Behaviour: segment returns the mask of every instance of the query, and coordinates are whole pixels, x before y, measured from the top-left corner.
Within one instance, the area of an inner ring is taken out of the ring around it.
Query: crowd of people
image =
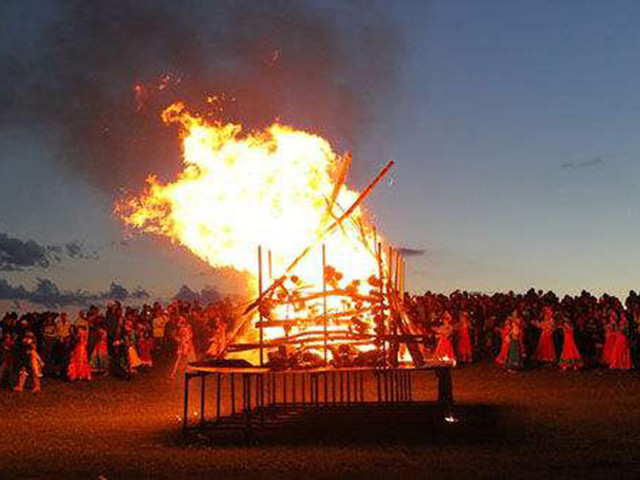
[[[511,371],[542,365],[556,365],[563,370],[602,366],[613,369],[628,370],[639,361],[640,296],[632,290],[624,302],[614,296],[604,295],[598,298],[585,291],[576,297],[567,295],[560,299],[552,292],[546,293],[532,289],[525,294],[505,293],[490,295],[457,291],[448,296],[429,292],[419,296],[406,295],[406,307],[416,325],[431,334],[433,355],[442,361],[467,362],[483,357],[493,358],[497,364]]]
[[[140,308],[124,307],[117,301],[110,303],[103,312],[95,305],[84,311],[79,311],[73,321],[66,312],[17,313],[8,311],[0,320],[0,385],[21,392],[29,384],[34,392],[41,390],[41,377],[59,378],[73,382],[93,379],[97,376],[113,374],[129,379],[151,368],[157,358],[167,358],[174,353],[171,376],[175,377],[178,371],[199,355],[218,353],[233,315],[233,306],[228,299],[202,306],[197,302],[173,301],[165,308],[158,303]]]
[[[542,365],[556,365],[563,370],[600,366],[627,371],[640,361],[640,295],[632,291],[624,301],[606,294],[598,298],[584,291],[578,296],[565,295],[561,300],[552,292],[545,293],[531,289],[526,294],[502,293],[492,295],[456,291],[449,295],[430,293],[405,296],[405,308],[412,322],[427,339],[423,347],[433,359],[455,363],[471,362],[481,358],[493,358],[497,364],[511,371]],[[111,302],[103,312],[96,306],[79,312],[72,321],[66,312],[6,313],[0,320],[0,385],[21,392],[29,384],[35,392],[40,390],[42,376],[75,382],[111,374],[129,379],[153,366],[157,358],[173,358],[169,373],[173,378],[187,363],[204,356],[216,356],[221,353],[239,312],[229,298],[202,306],[197,302],[174,300],[166,308],[157,303],[140,308],[124,307],[117,301]]]

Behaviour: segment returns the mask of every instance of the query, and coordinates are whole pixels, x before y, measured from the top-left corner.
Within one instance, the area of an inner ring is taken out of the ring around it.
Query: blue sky
[[[393,67],[395,76],[383,102],[355,145],[339,144],[354,149],[353,184],[362,187],[389,158],[398,162],[393,178],[374,193],[367,205],[384,233],[396,244],[425,250],[425,255],[409,258],[409,288],[448,292],[457,288],[485,291],[523,290],[531,286],[571,293],[587,290],[621,294],[640,287],[637,241],[640,236],[639,178],[640,66],[637,59],[640,48],[640,6],[637,2],[543,1],[470,1],[376,2],[377,14],[394,23],[403,45]],[[49,245],[77,241],[99,252],[99,260],[66,259],[46,269],[32,268],[0,275],[15,284],[32,285],[37,277],[50,278],[66,289],[105,290],[114,279],[131,288],[140,285],[156,296],[168,296],[184,283],[197,287],[223,281],[208,275],[204,265],[180,248],[162,240],[146,237],[130,239],[123,246],[120,222],[111,214],[113,197],[66,167],[42,130],[0,124],[0,233]],[[33,32],[60,14],[53,9],[41,11],[35,19],[31,9],[18,17],[31,28],[0,28],[0,50],[21,52]],[[358,19],[340,18],[346,26]]]

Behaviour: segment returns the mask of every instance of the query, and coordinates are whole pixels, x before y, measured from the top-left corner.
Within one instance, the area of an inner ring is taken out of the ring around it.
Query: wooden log
[[[294,299],[289,298],[280,300],[280,299],[271,300],[274,306],[305,302],[320,299],[334,297],[347,297],[355,301],[370,302],[375,302],[379,301],[379,297],[374,295],[354,294],[345,289],[338,289],[334,290],[329,290],[325,292],[318,292]]]
[[[419,332],[414,331],[411,321],[402,303],[396,294],[392,293],[389,299],[392,304],[394,309],[398,314],[398,322],[397,320],[398,328],[402,335],[414,335]],[[420,366],[424,365],[424,357],[420,348],[420,345],[413,343],[406,343],[407,348],[416,366]]]
[[[333,214],[333,209],[336,204],[338,196],[345,182],[352,160],[351,152],[348,151],[341,163],[337,178],[335,180],[334,187],[330,197],[327,201],[327,209],[321,221],[321,228],[324,228],[331,218],[335,218]]]

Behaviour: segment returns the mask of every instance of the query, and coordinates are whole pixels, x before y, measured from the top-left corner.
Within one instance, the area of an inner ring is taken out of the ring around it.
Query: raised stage
[[[373,367],[327,368],[287,370],[274,371],[267,368],[249,367],[219,366],[214,362],[192,362],[185,373],[184,394],[184,406],[182,424],[184,430],[211,428],[230,428],[241,429],[249,436],[256,430],[298,413],[306,413],[321,410],[327,411],[338,408],[343,412],[350,409],[355,410],[410,406],[419,404],[414,394],[416,383],[432,372],[437,380],[437,401],[430,403],[446,413],[453,404],[452,365],[440,363],[416,367],[379,368]],[[192,381],[199,377],[199,410],[190,416],[189,402]],[[375,387],[370,388],[372,381]]]

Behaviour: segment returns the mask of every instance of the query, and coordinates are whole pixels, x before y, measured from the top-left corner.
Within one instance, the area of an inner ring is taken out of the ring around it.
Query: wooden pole
[[[401,253],[398,250],[396,253],[396,274],[395,281],[396,289],[397,291],[401,291],[401,284],[402,264],[403,258]]]
[[[262,367],[264,364],[263,351],[264,347],[263,324],[263,317],[262,310],[259,304],[259,318],[260,324],[259,331],[260,353],[260,366]],[[262,248],[259,244],[258,249],[258,278],[259,298],[263,297],[262,296]]]
[[[401,265],[402,267],[401,286],[401,292],[404,296],[405,288],[406,290],[405,283],[406,275],[405,277],[406,263],[404,258],[403,256]]]
[[[268,251],[268,269],[269,279],[271,282],[273,278],[272,265],[272,254],[270,248]]]
[[[379,271],[379,278],[380,286],[379,284],[380,294],[380,314],[382,318],[381,322],[382,324],[381,332],[382,338],[382,345],[383,357],[385,360],[385,365],[387,360],[386,355],[386,341],[383,339],[386,334],[386,324],[384,316],[385,315],[384,302],[385,295],[384,294],[384,275],[382,261],[382,244],[380,241],[377,245],[377,255]]]
[[[338,196],[347,176],[352,160],[351,153],[347,153],[344,158],[340,166],[340,168],[331,196],[327,202],[327,209],[321,221],[321,226],[323,229],[333,215],[333,209],[336,203]]]
[[[388,264],[388,274],[387,272],[388,278],[388,282],[387,287],[388,290],[393,288],[394,287],[394,283],[392,281],[394,277],[393,274],[393,248],[390,244],[388,247],[388,254],[387,252],[389,266]]]
[[[324,337],[324,359],[325,365],[328,365],[328,324],[327,307],[326,284],[326,246],[324,243],[322,246],[322,271],[323,299],[323,303]]]
[[[387,302],[389,305],[389,321],[390,333],[392,333],[394,337],[393,343],[390,347],[389,357],[394,356],[394,358],[390,358],[391,366],[398,366],[398,357],[399,347],[397,341],[398,332],[397,321],[397,313],[392,306],[391,297],[397,293],[397,264],[394,273],[394,263],[396,263],[399,256],[399,252],[395,252],[395,257],[393,246],[388,246],[388,259],[389,265],[388,269],[387,294]]]

